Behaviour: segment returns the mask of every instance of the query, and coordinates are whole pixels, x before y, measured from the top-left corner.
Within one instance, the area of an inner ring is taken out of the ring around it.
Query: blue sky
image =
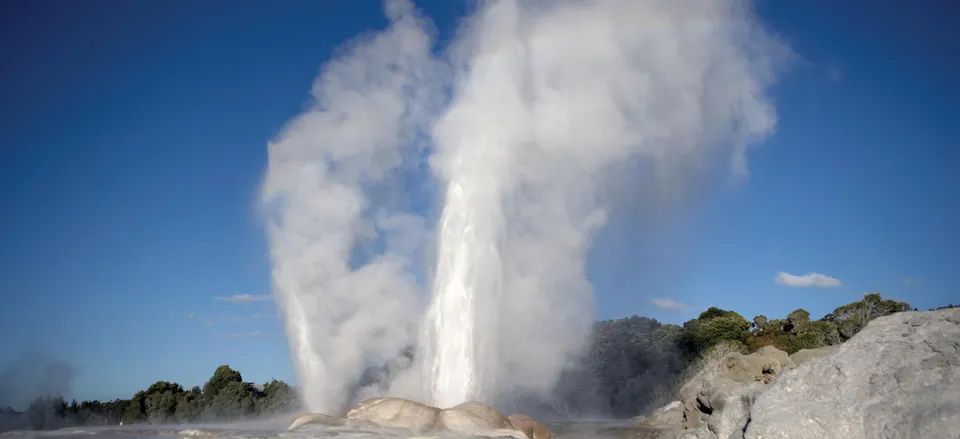
[[[67,361],[79,370],[72,397],[108,399],[127,396],[161,378],[189,386],[201,384],[219,364],[231,364],[249,380],[294,379],[280,322],[270,301],[215,299],[247,294],[255,298],[269,293],[269,266],[264,235],[253,202],[266,161],[266,142],[304,106],[310,84],[335,46],[358,33],[384,26],[379,2],[242,1],[84,2],[4,2],[2,116],[0,120],[0,295],[0,365],[31,347]],[[720,193],[646,234],[617,219],[600,236],[588,268],[597,292],[598,317],[611,318],[640,314],[679,324],[710,305],[736,310],[745,315],[780,316],[801,306],[817,317],[872,290],[924,309],[960,300],[960,288],[951,271],[960,264],[960,177],[952,169],[960,160],[960,127],[955,122],[960,95],[960,37],[947,18],[960,12],[943,2],[865,2],[761,2],[760,15],[803,56],[775,90],[780,122],[776,134],[750,155],[751,178],[743,185]],[[466,3],[434,0],[416,2],[447,36]],[[841,287],[798,289],[773,282],[778,271],[799,275],[814,272],[839,279]],[[658,308],[653,299],[670,299],[680,306]]]

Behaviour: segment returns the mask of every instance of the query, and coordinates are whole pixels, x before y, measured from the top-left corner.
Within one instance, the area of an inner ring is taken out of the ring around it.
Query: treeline
[[[552,409],[567,417],[606,415],[629,417],[644,413],[676,398],[676,393],[690,365],[717,344],[723,343],[747,354],[765,346],[773,346],[791,354],[800,350],[839,344],[851,338],[875,318],[912,309],[908,303],[884,299],[878,294],[866,294],[862,300],[841,306],[818,320],[811,320],[809,311],[798,309],[777,320],[761,315],[749,320],[736,312],[712,307],[682,325],[662,324],[654,319],[635,316],[628,318],[598,322],[594,328],[594,343],[588,354],[580,362],[580,367],[565,374],[558,387]]]
[[[45,396],[35,399],[23,413],[16,412],[9,408],[0,409],[0,430],[23,429],[43,430],[75,426],[96,426],[141,423],[184,423],[222,421],[287,412],[298,409],[300,399],[296,390],[283,381],[273,380],[261,386],[243,381],[241,373],[225,365],[217,368],[212,377],[201,387],[195,386],[187,391],[178,383],[158,381],[127,400],[122,399],[106,402],[96,401],[68,402],[61,396]]]

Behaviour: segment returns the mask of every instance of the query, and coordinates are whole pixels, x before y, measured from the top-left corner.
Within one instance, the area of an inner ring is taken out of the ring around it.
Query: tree
[[[685,347],[690,358],[695,358],[716,344],[722,341],[733,341],[745,344],[750,336],[751,323],[736,312],[723,310],[716,308],[710,308],[699,316],[698,319],[684,323],[684,332],[681,336],[681,342]]]
[[[217,368],[209,381],[205,383],[202,391],[204,400],[209,402],[214,400],[221,390],[234,383],[242,383],[242,377],[240,373],[226,365],[222,365]]]
[[[199,419],[203,409],[203,402],[202,391],[198,386],[194,386],[190,391],[179,394],[176,407],[175,417],[178,422],[185,423],[193,422]]]
[[[176,413],[179,396],[184,393],[183,388],[179,384],[163,381],[158,381],[149,387],[143,395],[143,413],[144,417],[152,422],[165,422],[173,420]]]
[[[245,383],[234,381],[226,381],[226,383],[209,403],[206,413],[211,416],[219,420],[229,420],[252,414],[255,408],[255,402],[253,389]]]
[[[766,316],[762,315],[759,315],[754,317],[753,323],[753,327],[757,329],[758,330],[762,330],[766,328],[768,324],[768,320]]]
[[[298,404],[299,396],[296,391],[285,382],[274,379],[264,385],[261,397],[257,399],[257,412],[262,414],[273,413],[280,413],[290,411],[296,408]]]
[[[831,313],[826,316],[821,320],[834,322],[837,326],[840,337],[845,341],[851,338],[861,330],[872,320],[878,317],[911,310],[909,303],[883,299],[878,293],[865,294],[861,301],[855,302],[837,308]]]

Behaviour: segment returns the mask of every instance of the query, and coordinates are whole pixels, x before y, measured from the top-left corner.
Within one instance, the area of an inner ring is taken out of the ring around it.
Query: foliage
[[[99,426],[147,422],[152,423],[186,423],[202,421],[223,421],[252,416],[279,414],[299,409],[299,393],[285,382],[274,379],[263,385],[261,391],[253,384],[243,382],[240,373],[226,366],[220,366],[203,388],[195,386],[188,391],[175,382],[157,381],[144,390],[137,391],[130,400],[68,402],[59,395],[40,397],[33,401],[23,414],[8,408],[0,412],[0,431],[12,429],[29,429],[40,430],[76,426]]]
[[[679,338],[688,353],[688,357],[695,358],[716,344],[723,341],[735,341],[741,343],[746,343],[750,335],[751,323],[734,311],[726,311],[716,308],[710,308],[695,319],[684,323],[684,331]]]
[[[864,296],[863,300],[838,307],[821,320],[830,321],[837,325],[840,337],[844,341],[850,339],[866,326],[873,319],[898,312],[908,311],[912,309],[908,303],[882,299],[878,293],[872,293]]]
[[[768,320],[766,316],[763,315],[759,315],[754,317],[753,323],[753,327],[758,330],[762,330],[766,328],[768,324]]]

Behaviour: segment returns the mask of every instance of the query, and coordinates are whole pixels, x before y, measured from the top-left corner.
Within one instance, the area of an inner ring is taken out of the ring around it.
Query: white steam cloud
[[[503,404],[521,395],[549,396],[568,360],[582,350],[594,315],[592,290],[584,269],[592,238],[611,212],[607,194],[632,190],[617,186],[619,172],[652,172],[667,197],[719,167],[744,176],[747,148],[771,133],[777,121],[767,91],[789,51],[761,27],[745,1],[619,0],[567,1],[484,1],[466,21],[446,51],[433,47],[432,28],[405,0],[389,0],[384,4],[390,27],[353,42],[324,68],[313,89],[314,107],[294,119],[271,145],[263,201],[270,214],[269,230],[275,295],[286,321],[291,351],[311,410],[339,412],[365,365],[382,363],[409,344],[418,344],[417,367],[394,383],[391,392],[445,407],[471,399]],[[444,188],[436,230],[422,209],[411,209],[409,200],[425,197],[408,183],[414,173]],[[425,244],[436,240],[436,258],[420,266]],[[416,271],[435,272],[435,278],[417,283]]]

